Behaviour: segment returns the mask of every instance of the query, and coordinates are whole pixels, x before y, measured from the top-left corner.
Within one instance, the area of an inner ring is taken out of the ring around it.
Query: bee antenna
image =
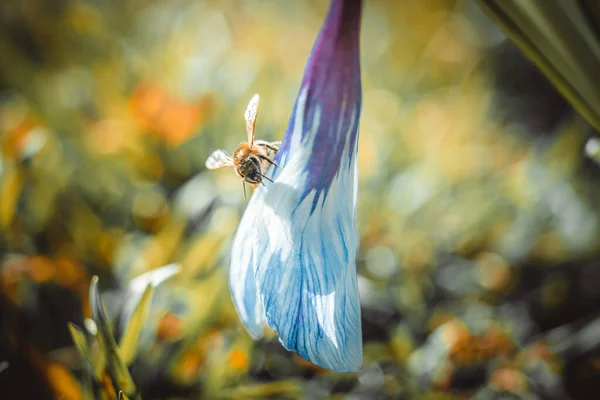
[[[245,201],[247,199],[246,195],[245,182],[243,179],[242,183],[243,181],[243,187],[244,197]]]
[[[261,174],[262,177],[267,180],[271,182],[272,183],[274,182],[269,178],[264,175]]]

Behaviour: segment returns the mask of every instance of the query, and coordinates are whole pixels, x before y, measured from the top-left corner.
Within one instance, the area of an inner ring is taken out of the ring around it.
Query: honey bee
[[[270,165],[278,166],[270,157],[272,152],[274,155],[279,149],[281,142],[269,142],[261,140],[254,140],[255,132],[255,128],[259,105],[259,95],[255,94],[249,102],[244,115],[246,123],[247,142],[242,142],[231,157],[225,150],[220,149],[213,152],[206,161],[206,167],[209,169],[217,169],[225,167],[233,167],[237,175],[242,178],[244,189],[244,197],[246,198],[245,182],[249,183],[255,188],[259,183],[263,183],[263,178],[273,182],[264,175],[268,169]]]

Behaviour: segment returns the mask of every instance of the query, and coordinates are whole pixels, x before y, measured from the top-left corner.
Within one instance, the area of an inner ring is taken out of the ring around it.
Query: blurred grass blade
[[[129,284],[129,289],[137,293],[141,293],[147,285],[157,286],[175,275],[180,272],[180,265],[176,263],[172,263],[161,267],[145,273],[133,279]]]
[[[119,389],[135,398],[139,398],[135,384],[125,364],[120,357],[118,347],[110,329],[104,306],[98,291],[98,277],[94,276],[91,282],[89,295],[91,312],[98,329],[98,336],[102,345],[105,347],[109,372],[113,380],[113,384]]]
[[[91,365],[92,363],[88,349],[88,343],[84,333],[81,328],[74,324],[69,322],[67,325],[73,341],[82,359],[83,363],[87,369],[91,370]]]
[[[100,381],[104,372],[106,367],[107,361],[105,346],[99,338],[98,336],[94,336],[89,348],[89,354],[94,375],[94,377]]]
[[[144,291],[131,316],[120,342],[119,350],[122,359],[126,365],[130,365],[133,361],[137,353],[138,343],[138,339],[144,323],[147,317],[149,310],[153,291],[153,287],[150,283]]]
[[[571,104],[596,130],[600,131],[600,81],[597,77],[600,70],[600,38],[598,34],[600,10],[600,2],[581,0],[550,0],[546,1],[524,0],[507,1],[503,0],[476,0],[482,9],[495,21],[516,44],[536,65]]]
[[[92,352],[85,334],[81,328],[72,323],[68,323],[68,328],[74,343],[82,359],[84,365],[86,369],[96,380],[100,381],[102,378],[102,374],[106,365],[106,358],[102,352]]]
[[[94,385],[92,381],[94,379],[100,380],[100,375],[96,374],[92,366],[95,365],[90,356],[87,339],[81,328],[72,323],[68,323],[68,328],[76,348],[82,360],[84,367],[85,378],[84,382],[85,386],[81,389],[85,398],[94,399]],[[102,367],[98,370],[101,372],[104,368],[104,362],[102,362]]]

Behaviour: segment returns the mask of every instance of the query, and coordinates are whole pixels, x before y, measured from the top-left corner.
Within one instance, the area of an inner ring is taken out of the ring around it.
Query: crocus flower
[[[355,223],[355,212],[357,196],[357,150],[361,95],[359,56],[360,0],[333,0],[324,24],[313,48],[281,147],[275,159],[278,166],[269,170],[267,175],[273,182],[259,187],[254,193],[241,220],[233,242],[230,270],[230,287],[234,304],[245,327],[254,338],[261,338],[265,323],[276,332],[285,348],[322,367],[341,372],[358,370],[362,363],[362,343],[361,318],[355,261],[358,239]]]

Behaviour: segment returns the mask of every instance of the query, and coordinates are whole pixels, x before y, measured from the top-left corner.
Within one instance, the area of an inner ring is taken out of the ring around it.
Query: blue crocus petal
[[[261,338],[263,334],[263,328],[265,321],[265,312],[258,292],[254,274],[255,256],[253,250],[252,243],[246,243],[240,244],[240,242],[250,237],[251,233],[247,231],[242,231],[241,227],[245,225],[243,221],[252,218],[251,210],[250,206],[253,200],[251,200],[247,210],[243,217],[235,237],[229,273],[229,283],[232,299],[241,320],[250,335],[255,339]]]
[[[355,257],[358,245],[358,237],[355,226],[355,213],[357,194],[357,169],[356,158],[361,96],[358,40],[361,9],[361,0],[334,0],[311,54],[289,124],[276,159],[279,167],[270,169],[267,175],[275,182],[255,191],[243,216],[234,239],[230,273],[230,286],[234,303],[245,326],[254,337],[260,336],[263,320],[276,332],[284,346],[319,366],[337,371],[356,371],[362,365],[362,341],[360,308],[356,277]]]

